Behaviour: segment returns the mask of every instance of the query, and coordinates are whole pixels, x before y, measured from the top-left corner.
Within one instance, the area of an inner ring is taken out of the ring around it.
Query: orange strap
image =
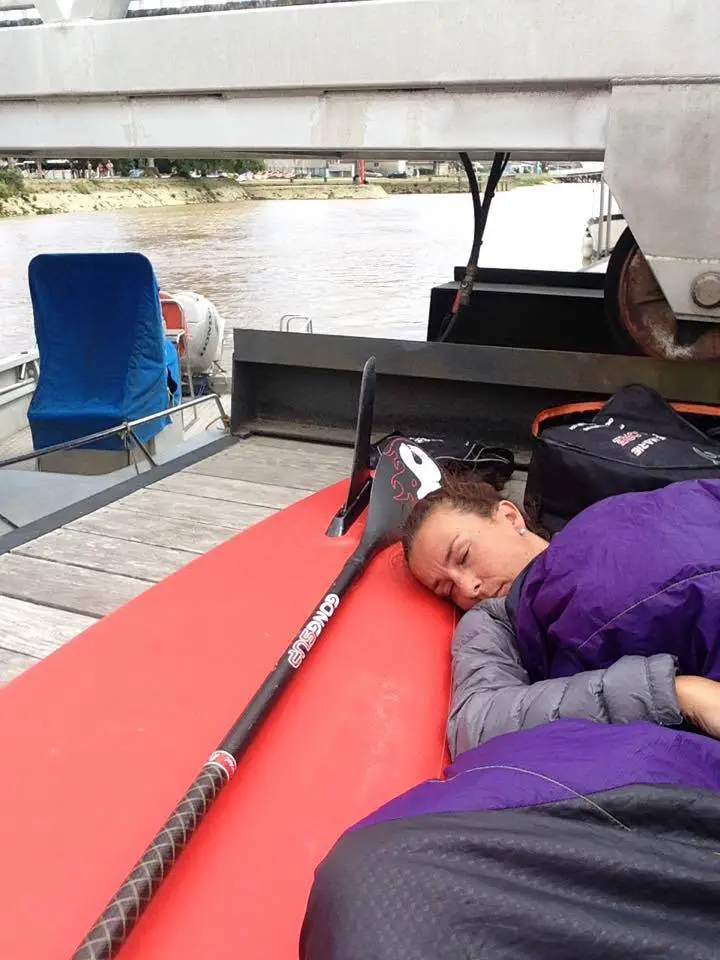
[[[538,413],[532,424],[531,430],[533,438],[539,436],[541,425],[547,420],[572,414],[597,413],[605,404],[599,401],[591,401],[587,402],[580,402],[546,409]],[[720,418],[720,406],[679,402],[669,404],[678,413],[711,416]]]

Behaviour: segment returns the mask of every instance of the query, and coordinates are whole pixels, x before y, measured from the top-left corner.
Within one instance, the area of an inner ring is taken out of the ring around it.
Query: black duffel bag
[[[525,496],[525,507],[531,519],[550,534],[555,533],[584,508],[607,497],[627,492],[652,490],[680,480],[720,477],[720,407],[695,404],[669,404],[654,390],[642,384],[631,384],[621,389],[606,403],[579,403],[542,411],[533,424],[533,448]]]

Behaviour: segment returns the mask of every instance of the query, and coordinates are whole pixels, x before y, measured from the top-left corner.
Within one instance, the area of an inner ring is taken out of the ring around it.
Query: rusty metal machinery
[[[720,325],[678,318],[670,306],[656,278],[631,231],[627,229],[620,238],[610,258],[605,280],[605,308],[610,328],[619,346],[624,352],[671,360],[720,360]],[[698,276],[695,295],[711,305],[720,296],[720,277],[711,271]]]

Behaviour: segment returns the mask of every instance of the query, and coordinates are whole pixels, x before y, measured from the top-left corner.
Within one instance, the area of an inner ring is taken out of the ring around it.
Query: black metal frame
[[[601,273],[524,270],[502,268],[482,268],[478,270],[466,307],[459,315],[449,338],[441,336],[445,319],[462,285],[463,271],[456,267],[453,281],[435,286],[431,289],[426,340],[433,341],[443,339],[456,343],[610,354],[622,353],[606,320],[604,297],[604,277]]]
[[[366,360],[373,355],[377,362],[377,392],[374,421],[376,437],[397,430],[409,436],[434,434],[479,439],[490,445],[515,447],[529,444],[529,427],[536,414],[545,407],[579,400],[605,398],[627,383],[642,382],[658,390],[666,399],[713,403],[720,402],[720,371],[716,363],[667,361],[641,357],[505,347],[288,333],[235,329],[231,429],[235,435],[253,433],[348,445],[353,443],[360,375]]]

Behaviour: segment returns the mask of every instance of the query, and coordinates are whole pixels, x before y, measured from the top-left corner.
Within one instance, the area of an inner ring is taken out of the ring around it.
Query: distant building
[[[451,160],[414,160],[411,165],[412,169],[408,169],[408,175],[425,176],[448,177],[458,175],[460,169],[458,162]]]
[[[391,174],[404,174],[407,170],[407,161],[403,160],[366,160],[366,172],[386,177]]]
[[[265,160],[265,166],[270,175],[274,173],[282,176],[304,178],[309,177],[325,179],[326,174],[329,179],[352,179],[355,174],[355,162],[342,162],[335,160],[326,160],[322,158],[304,158],[274,158]]]
[[[339,179],[337,178],[352,179],[356,173],[356,163],[351,161],[326,160],[322,158],[276,158],[265,160],[266,171],[271,175],[320,178]],[[372,159],[366,161],[366,172],[373,176],[380,176],[384,177],[401,175],[414,176],[435,176],[439,177],[456,176],[461,172],[459,164],[455,161],[419,160],[415,161]]]
[[[410,162],[403,160],[367,160],[366,165],[366,171],[373,173],[378,173],[384,176],[403,174],[410,176],[435,176],[442,177],[455,175],[458,170],[458,165],[455,161],[417,160]]]

